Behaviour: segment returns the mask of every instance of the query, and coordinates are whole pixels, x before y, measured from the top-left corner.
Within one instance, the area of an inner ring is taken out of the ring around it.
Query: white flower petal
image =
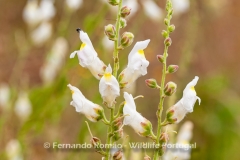
[[[74,58],[78,51],[75,51],[70,54],[70,58]]]
[[[129,60],[131,60],[131,57],[139,51],[137,50],[144,50],[148,45],[150,41],[150,39],[148,39],[146,40],[137,42],[129,54],[128,59]]]
[[[83,2],[83,0],[66,0],[66,3],[69,8],[73,10],[76,10],[80,8]]]

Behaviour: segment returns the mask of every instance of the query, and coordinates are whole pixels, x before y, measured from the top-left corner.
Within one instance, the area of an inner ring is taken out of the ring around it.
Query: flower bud
[[[124,117],[119,117],[112,122],[113,129],[114,131],[119,129],[122,125],[122,123],[123,125],[122,120]]]
[[[168,142],[169,138],[168,134],[166,133],[162,133],[160,136],[160,142],[161,144],[166,143]]]
[[[108,0],[108,3],[114,6],[118,5],[119,4],[119,0]]]
[[[121,17],[125,18],[125,17],[129,15],[131,11],[131,8],[127,7],[129,6],[125,6],[121,8]]]
[[[134,37],[134,35],[130,32],[124,32],[121,37],[121,42],[120,40],[121,44],[120,49],[122,49],[131,45],[133,41]]]
[[[149,79],[145,80],[146,85],[151,88],[156,89],[154,88],[158,88],[158,87],[157,83],[155,79]]]
[[[127,23],[125,19],[124,18],[120,18],[120,28],[123,28],[127,26]]]
[[[162,32],[162,36],[165,38],[169,37],[168,36],[168,32],[164,30]]]
[[[171,124],[177,122],[177,118],[173,118],[174,112],[176,112],[172,109],[171,109],[167,111],[166,116],[167,121]]]
[[[167,70],[169,74],[170,73],[174,73],[178,70],[179,66],[177,65],[169,65]]]
[[[165,87],[164,90],[164,92],[166,96],[170,96],[174,93],[176,92],[177,85],[173,82],[168,82]]]
[[[144,160],[151,160],[151,158],[147,155],[145,155],[144,158]]]
[[[144,132],[138,134],[145,137],[146,137],[150,136],[152,131],[152,125],[150,121],[146,119],[145,121],[140,123],[144,131]]]
[[[113,137],[112,138],[115,142],[122,138],[123,138],[123,129],[122,129],[115,131]]]
[[[157,58],[159,62],[164,63],[164,56],[162,55],[157,55]]]
[[[170,32],[173,32],[175,30],[175,26],[174,25],[170,25],[168,28],[169,33]]]
[[[123,158],[123,153],[120,149],[119,151],[115,152],[113,156],[113,160],[122,160]]]
[[[169,37],[165,39],[164,43],[167,47],[171,45],[172,41],[170,37]]]
[[[110,40],[114,40],[116,34],[116,30],[114,26],[111,24],[107,24],[109,25],[105,26],[105,31],[104,31],[107,36]]]
[[[100,139],[96,137],[92,137],[92,139],[90,141],[92,145],[94,148],[98,148],[99,144],[101,144],[101,143]]]
[[[166,17],[164,20],[165,25],[167,25],[167,27],[170,23],[168,19]]]

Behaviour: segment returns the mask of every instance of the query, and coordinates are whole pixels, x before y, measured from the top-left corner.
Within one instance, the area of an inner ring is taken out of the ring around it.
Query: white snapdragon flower
[[[201,99],[196,95],[196,91],[195,91],[194,87],[197,83],[199,78],[200,77],[196,76],[195,77],[192,81],[188,83],[183,92],[183,97],[174,105],[170,108],[167,114],[168,121],[177,123],[181,121],[185,116],[188,112],[189,113],[193,112],[193,108],[196,101],[197,100],[199,101],[199,105],[200,105]]]
[[[32,111],[32,105],[29,99],[28,94],[27,92],[23,91],[21,91],[18,96],[18,100],[17,98],[14,109],[15,113],[20,119],[24,121],[28,119],[27,118],[31,115]]]
[[[83,42],[79,51],[73,51],[75,52],[71,53],[70,58],[74,58],[76,54],[78,55],[79,63],[82,67],[88,68],[93,75],[98,79],[100,79],[103,75],[106,68],[106,66],[99,58],[96,51],[95,50],[90,39],[89,40],[88,34],[79,29],[76,30],[79,31],[79,36],[81,41]]]
[[[79,9],[81,6],[83,2],[83,0],[66,0],[66,3],[69,8],[74,11]]]
[[[112,74],[112,69],[110,65],[111,64],[109,64],[105,71],[105,72],[100,81],[99,86],[99,90],[104,102],[109,106],[107,107],[111,107],[115,102],[116,96],[117,98],[120,94],[120,91],[119,84],[117,80]]]
[[[54,78],[56,77],[62,66],[62,65],[64,62],[68,49],[68,44],[65,38],[61,37],[57,38],[52,48],[50,53],[47,57],[47,58],[40,71],[40,75],[44,83],[49,83],[53,82]]]
[[[119,76],[120,87],[123,88],[128,88],[135,80],[141,76],[146,75],[147,73],[147,68],[149,64],[149,61],[146,60],[143,49],[144,50],[147,47],[150,41],[150,39],[147,40],[138,42],[137,42],[131,51],[128,57],[128,63],[127,68],[122,71]]]
[[[103,108],[100,106],[96,104],[95,104],[87,99],[85,97],[79,89],[74,86],[73,86],[70,84],[66,85],[68,86],[72,93],[72,97],[73,101],[70,102],[70,105],[74,106],[77,112],[79,112],[85,115],[90,121],[94,122],[99,121],[102,117]]]
[[[136,106],[133,98],[131,94],[129,94],[126,92],[124,92],[124,96],[125,102],[123,110],[123,114],[125,115],[123,122],[124,125],[128,125],[132,127],[136,132],[137,133],[141,136],[147,136],[151,134],[152,130],[152,125],[150,121],[149,121],[145,118],[139,113],[136,110]]]
[[[161,8],[152,0],[145,0],[143,1],[142,1],[145,14],[150,18],[155,21],[159,21],[162,20],[163,16],[163,12]]]
[[[23,160],[22,151],[21,146],[18,140],[17,139],[13,139],[9,141],[6,146],[5,151],[6,149],[6,154],[8,158],[8,160]]]

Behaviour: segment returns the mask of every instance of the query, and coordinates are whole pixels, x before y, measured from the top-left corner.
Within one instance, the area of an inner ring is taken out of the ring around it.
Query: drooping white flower
[[[27,92],[23,91],[21,91],[18,96],[18,100],[17,98],[14,109],[15,113],[20,119],[24,121],[28,119],[27,118],[31,115],[32,111],[32,106],[28,96]]]
[[[124,92],[124,96],[125,102],[123,110],[124,117],[125,115],[123,122],[124,125],[128,125],[132,127],[135,131],[137,133],[141,136],[147,136],[151,133],[152,129],[152,125],[150,121],[149,121],[145,118],[139,113],[136,110],[136,106],[133,98],[131,94],[129,94],[126,92]]]
[[[31,34],[31,38],[32,40],[35,45],[42,45],[44,43],[51,37],[52,33],[52,24],[48,22],[42,22]]]
[[[163,12],[161,8],[152,0],[145,0],[143,1],[142,1],[145,14],[150,18],[155,21],[159,21],[162,20],[163,16]]]
[[[190,1],[188,0],[172,0],[172,2],[174,13],[179,14],[181,14],[189,10],[190,5]]]
[[[104,73],[106,66],[99,58],[96,51],[95,50],[90,39],[89,40],[88,34],[80,30],[79,33],[80,40],[83,42],[79,51],[73,51],[75,52],[71,53],[70,58],[74,58],[76,54],[78,55],[79,63],[82,67],[88,68],[93,75],[98,79],[100,79]]]
[[[111,64],[109,64],[105,71],[105,72],[100,81],[99,86],[99,91],[101,95],[103,100],[108,106],[108,107],[112,107],[113,103],[115,103],[115,99],[120,95],[120,91],[119,84],[117,80],[112,74],[112,69],[110,65]]]
[[[9,141],[6,146],[5,151],[6,149],[6,154],[8,158],[8,160],[23,160],[22,151],[21,146],[18,140],[14,139],[13,139]]]
[[[200,105],[201,99],[196,95],[196,91],[195,91],[194,87],[197,83],[199,78],[200,77],[196,76],[195,77],[192,81],[188,83],[183,92],[183,97],[174,105],[170,108],[167,114],[168,114],[168,120],[174,122],[178,123],[179,122],[184,118],[187,113],[189,113],[193,112],[193,108],[196,101],[197,100],[199,101],[199,105]]]
[[[66,0],[66,3],[69,8],[74,11],[80,8],[83,2],[83,0]]]
[[[120,87],[123,88],[127,88],[139,77],[147,74],[147,68],[149,64],[149,61],[146,60],[143,49],[144,50],[147,47],[150,41],[150,39],[147,40],[138,42],[137,42],[131,51],[128,57],[128,63],[127,68],[122,71],[119,76]]]
[[[74,106],[77,112],[79,112],[85,115],[90,121],[94,122],[98,121],[102,118],[102,114],[103,108],[100,106],[96,104],[95,104],[87,99],[85,97],[79,89],[74,86],[73,86],[70,84],[66,85],[68,86],[72,93],[72,99],[73,99],[70,103],[70,105]]]
[[[47,58],[45,64],[44,62],[42,69],[41,67],[40,75],[44,83],[51,83],[54,79],[59,71],[64,61],[64,59],[67,53],[68,48],[68,44],[65,38],[60,37],[58,38],[57,38],[52,48],[50,53]]]
[[[10,97],[10,90],[8,84],[3,83],[1,84],[0,85],[0,108],[4,109],[4,110],[8,108],[9,99]]]
[[[163,156],[163,160],[187,160],[191,158],[191,149],[189,145],[190,145],[190,141],[192,137],[192,135],[193,123],[190,121],[186,121],[181,127],[177,135],[177,140],[175,145],[177,146],[181,146],[183,148],[179,148],[172,150],[174,149],[168,148],[166,153]]]

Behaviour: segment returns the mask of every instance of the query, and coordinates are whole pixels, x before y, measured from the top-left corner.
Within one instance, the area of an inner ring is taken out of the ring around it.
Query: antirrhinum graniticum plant
[[[119,31],[127,25],[126,17],[131,13],[131,9],[127,6],[122,7],[122,0],[108,0],[109,5],[117,6],[118,10],[117,15],[116,24],[107,24],[105,27],[104,32],[108,39],[114,42],[113,62],[106,67],[105,63],[98,57],[102,54],[96,52],[90,39],[87,33],[79,28],[77,30],[79,37],[82,42],[80,50],[72,52],[69,58],[74,58],[77,53],[80,66],[88,69],[97,80],[99,80],[99,91],[105,107],[103,107],[87,99],[78,88],[73,86],[70,83],[68,86],[72,93],[72,100],[70,104],[75,107],[77,112],[83,113],[90,122],[103,122],[107,127],[107,133],[106,144],[111,147],[101,148],[102,141],[99,138],[92,135],[89,125],[87,124],[91,137],[90,141],[95,151],[102,155],[104,160],[108,160],[113,159],[117,160],[124,159],[123,148],[117,148],[116,152],[112,153],[114,149],[111,145],[116,144],[119,140],[124,138],[124,126],[129,125],[139,136],[152,139],[158,147],[154,151],[153,160],[158,160],[164,153],[164,149],[162,145],[167,144],[169,139],[168,132],[163,132],[161,127],[180,122],[184,118],[187,113],[193,112],[193,108],[196,101],[201,99],[196,94],[194,87],[197,84],[198,78],[197,76],[187,85],[183,92],[183,97],[174,105],[167,110],[164,121],[162,121],[163,102],[165,98],[171,96],[176,92],[177,86],[174,82],[171,81],[165,84],[166,75],[177,72],[179,66],[172,64],[167,66],[168,49],[172,44],[172,40],[169,35],[175,30],[175,26],[171,22],[173,11],[171,0],[167,0],[166,8],[167,14],[164,23],[167,29],[162,31],[162,35],[164,39],[164,51],[162,55],[157,55],[157,59],[163,66],[162,70],[161,83],[158,83],[156,79],[152,78],[147,79],[145,82],[148,87],[159,90],[160,94],[160,101],[157,110],[157,117],[158,121],[157,126],[157,133],[155,136],[152,123],[137,111],[137,106],[135,103],[135,99],[144,96],[137,96],[134,98],[132,94],[125,92],[121,95],[120,89],[131,87],[138,78],[147,74],[147,69],[149,65],[149,61],[146,59],[144,51],[148,46],[150,39],[143,40],[136,42],[128,56],[128,64],[119,74],[118,72],[120,68],[119,63],[119,52],[130,46],[133,42],[134,38],[134,34],[128,31],[121,32]],[[124,102],[118,102],[118,97],[124,96]],[[150,160],[152,158],[146,155],[142,159]],[[105,111],[109,111],[109,117],[105,117]]]

